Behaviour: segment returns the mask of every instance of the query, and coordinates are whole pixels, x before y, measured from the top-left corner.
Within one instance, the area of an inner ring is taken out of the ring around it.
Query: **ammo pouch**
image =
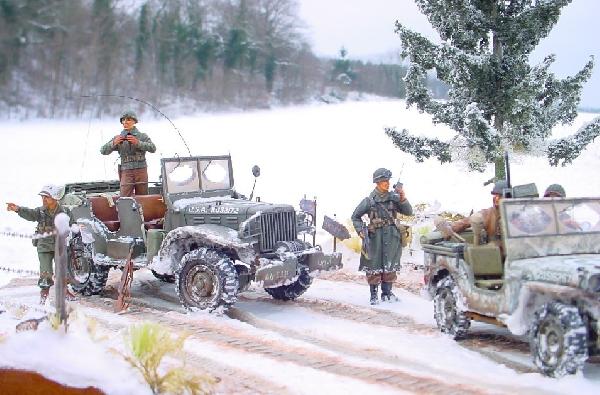
[[[396,225],[400,234],[401,241],[401,245],[402,247],[406,247],[408,245],[409,241],[411,238],[411,229],[409,226],[402,224],[399,222],[397,222]]]
[[[145,161],[145,153],[143,152],[135,152],[134,154],[130,154],[124,155],[121,156],[121,163],[124,164],[124,163],[137,162]]]
[[[368,228],[369,232],[373,232],[377,229],[387,226],[395,226],[395,222],[389,219],[385,219],[379,218],[375,217],[377,218],[372,218],[368,226]]]

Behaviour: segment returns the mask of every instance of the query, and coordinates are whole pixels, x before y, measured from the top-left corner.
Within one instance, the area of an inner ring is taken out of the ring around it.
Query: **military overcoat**
[[[402,249],[400,234],[394,222],[397,214],[413,215],[412,206],[406,199],[401,202],[398,194],[391,192],[380,193],[376,188],[370,195],[361,201],[354,211],[351,218],[357,233],[363,230],[364,224],[362,218],[367,213],[371,224],[368,233],[370,245],[370,254],[368,258],[361,254],[359,270],[371,273],[391,272],[399,269]]]
[[[114,151],[118,151],[121,159],[121,170],[126,170],[143,168],[147,167],[145,156],[146,152],[154,153],[156,151],[156,147],[148,135],[139,131],[135,126],[129,132],[132,135],[139,139],[139,143],[135,145],[127,141],[124,141],[116,146],[113,145],[113,139],[112,139],[102,146],[100,152],[104,155],[108,155]],[[122,135],[126,134],[128,132],[123,129]]]

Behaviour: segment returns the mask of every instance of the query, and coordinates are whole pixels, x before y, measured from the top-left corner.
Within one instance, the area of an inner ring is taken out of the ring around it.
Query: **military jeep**
[[[298,233],[309,230],[302,212],[296,213],[291,205],[273,204],[249,200],[235,191],[231,159],[229,156],[202,156],[194,157],[161,159],[161,182],[150,185],[150,195],[130,197],[118,197],[119,181],[69,184],[62,202],[71,208],[72,217],[77,224],[68,241],[69,258],[67,268],[69,281],[76,292],[86,295],[100,294],[106,283],[110,268],[124,268],[128,262],[132,262],[133,270],[148,267],[156,277],[164,281],[173,282],[181,303],[189,310],[213,310],[234,305],[238,293],[248,288],[251,282],[258,282],[272,297],[282,300],[295,299],[309,288],[314,274],[321,270],[333,270],[341,267],[341,253],[325,254],[317,247],[298,239]]]
[[[425,258],[425,288],[434,301],[434,315],[439,329],[457,339],[465,336],[472,320],[481,321],[507,327],[513,334],[522,335],[528,334],[533,361],[543,374],[554,377],[575,373],[581,369],[588,357],[600,353],[600,198],[518,198],[501,200],[500,208],[503,252],[497,244],[482,244],[476,227],[469,233],[461,234],[463,240],[445,240],[439,232],[432,232],[421,239]]]

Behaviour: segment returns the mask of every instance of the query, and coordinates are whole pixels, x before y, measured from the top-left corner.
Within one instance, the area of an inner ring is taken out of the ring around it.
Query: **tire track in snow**
[[[185,331],[192,333],[191,338],[211,343],[221,347],[252,353],[278,361],[292,363],[302,367],[309,368],[373,384],[391,387],[395,389],[419,393],[440,394],[479,394],[490,393],[486,389],[475,386],[470,383],[466,384],[451,383],[427,376],[408,373],[399,369],[373,367],[368,364],[353,364],[338,356],[326,351],[322,351],[314,348],[286,344],[281,341],[267,338],[263,336],[250,334],[235,327],[220,325],[209,319],[173,312],[164,315],[164,310],[150,307],[136,305],[123,315],[130,317],[134,317],[142,321],[147,320],[157,322],[176,331]],[[112,299],[100,298],[91,298],[81,302],[82,305],[107,311],[112,311]]]

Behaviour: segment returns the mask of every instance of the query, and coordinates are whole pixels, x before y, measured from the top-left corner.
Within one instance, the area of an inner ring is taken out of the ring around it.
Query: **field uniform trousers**
[[[38,286],[43,289],[47,289],[54,285],[53,276],[53,270],[54,250],[49,252],[38,252],[38,257],[40,264],[40,276],[38,282]]]
[[[120,170],[120,197],[131,197],[134,195],[148,195],[148,176],[147,167],[142,168]]]

